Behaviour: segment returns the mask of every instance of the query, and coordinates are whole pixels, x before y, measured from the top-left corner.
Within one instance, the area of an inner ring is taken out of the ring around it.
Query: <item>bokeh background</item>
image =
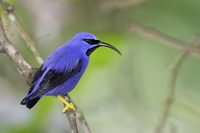
[[[97,50],[92,54],[90,64],[84,75],[77,86],[70,94],[75,103],[81,108],[91,128],[94,133],[153,133],[158,123],[168,90],[167,85],[170,73],[170,67],[175,58],[180,54],[180,51],[162,45],[158,42],[138,35],[129,29],[129,23],[134,20],[146,26],[153,27],[165,34],[184,41],[190,44],[195,36],[199,34],[200,30],[200,1],[196,0],[94,0],[9,0],[15,6],[15,13],[21,23],[30,34],[43,58],[47,57],[49,53],[57,47],[63,44],[76,33],[82,31],[91,32],[104,41],[114,45],[122,51],[123,55],[122,58],[110,50],[105,48],[101,48]],[[13,64],[5,54],[0,54],[0,133],[70,133],[68,122],[65,116],[61,111],[63,106],[56,98],[50,97],[43,98],[33,109],[29,110],[20,105],[20,101],[26,94],[29,88],[23,78],[19,74]],[[200,133],[200,115],[200,63],[199,58],[192,56],[188,56],[181,68],[177,81],[175,99],[164,129],[164,133]],[[25,43],[16,32],[12,25],[9,25],[10,29],[11,39],[16,48],[20,51],[28,62],[35,67],[39,67],[37,63],[34,59],[31,52],[25,45]]]

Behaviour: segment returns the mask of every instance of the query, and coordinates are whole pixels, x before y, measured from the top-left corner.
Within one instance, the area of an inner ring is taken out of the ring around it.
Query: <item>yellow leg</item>
[[[66,105],[62,111],[64,113],[69,109],[73,109],[71,110],[75,111],[75,108],[73,103],[69,103],[68,100],[67,102],[63,96],[57,96],[57,97],[62,103]]]

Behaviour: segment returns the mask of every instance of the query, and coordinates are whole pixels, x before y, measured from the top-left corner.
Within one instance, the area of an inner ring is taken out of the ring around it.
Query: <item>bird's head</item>
[[[105,47],[111,48],[111,49],[115,51],[119,54],[121,55],[121,52],[115,47],[107,43],[103,42],[98,39],[92,34],[84,32],[79,32],[81,33],[78,33],[73,37],[71,41],[76,42],[75,45],[77,46],[84,52],[89,56],[94,50],[102,46]]]

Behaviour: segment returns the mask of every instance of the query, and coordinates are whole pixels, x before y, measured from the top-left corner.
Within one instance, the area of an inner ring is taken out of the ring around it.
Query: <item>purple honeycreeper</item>
[[[103,42],[99,40],[92,34],[84,32],[80,32],[63,45],[54,50],[48,57],[44,62],[42,66],[36,71],[31,81],[31,86],[29,91],[27,95],[21,102],[22,105],[26,105],[27,108],[31,109],[39,100],[41,98],[44,96],[55,96],[66,105],[64,109],[63,108],[63,112],[66,112],[69,108],[75,110],[74,105],[65,100],[64,96],[67,94],[75,87],[82,76],[89,62],[91,53],[97,48],[102,46],[110,48],[117,52],[117,53],[121,55],[121,53],[118,49],[111,45],[107,43]]]

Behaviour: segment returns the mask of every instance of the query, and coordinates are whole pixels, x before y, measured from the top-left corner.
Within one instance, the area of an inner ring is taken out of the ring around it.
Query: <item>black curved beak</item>
[[[108,47],[109,48],[115,51],[120,55],[122,56],[121,52],[115,47],[107,43],[100,41],[99,45],[102,46]]]

